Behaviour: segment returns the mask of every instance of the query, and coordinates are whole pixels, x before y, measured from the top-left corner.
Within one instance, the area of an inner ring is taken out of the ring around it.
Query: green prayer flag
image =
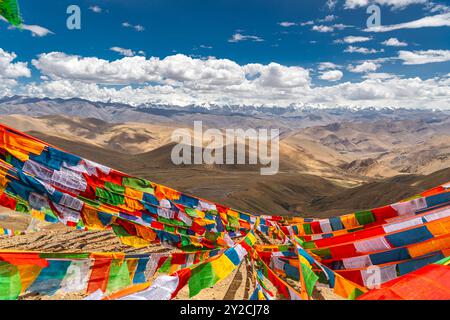
[[[290,245],[280,245],[279,247],[279,251],[282,252],[289,251],[290,247]]]
[[[306,234],[308,235],[313,233],[312,231],[311,224],[303,224],[303,228],[305,233]]]
[[[59,219],[57,215],[49,208],[45,208],[41,211],[44,212],[46,217],[45,218],[46,221],[59,221]]]
[[[30,208],[25,202],[19,201],[16,204],[16,206],[15,211],[17,212],[26,213],[30,212]]]
[[[154,189],[152,186],[151,182],[146,180],[136,178],[128,177],[124,177],[122,180],[123,185],[127,187],[147,193],[154,195]]]
[[[172,233],[175,233],[176,229],[176,228],[172,226],[164,225],[164,231]]]
[[[360,225],[364,225],[372,223],[376,221],[374,216],[372,212],[370,211],[362,211],[354,213],[357,220]]]
[[[265,264],[261,264],[262,274],[263,272],[264,277],[268,279],[269,278],[268,275],[268,269],[266,265]]]
[[[0,300],[16,300],[20,294],[21,290],[21,282],[20,275],[16,266],[10,264],[5,262],[0,262]]]
[[[85,227],[84,223],[82,219],[80,219],[77,223],[76,228],[80,230],[85,228]]]
[[[161,273],[168,273],[172,264],[171,263],[172,258],[170,255],[159,269],[158,272]]]
[[[17,0],[0,0],[0,16],[2,16],[12,25],[17,27],[21,25],[22,23],[22,19],[21,19],[19,6]]]
[[[302,263],[301,264],[302,275],[305,283],[307,294],[311,297],[316,283],[319,278],[308,266]]]
[[[189,280],[189,297],[191,298],[198,294],[201,290],[212,287],[219,281],[219,279],[214,272],[211,263],[206,263],[201,265],[191,270],[191,276]]]
[[[115,194],[104,189],[96,187],[96,197],[100,199],[103,202],[116,206],[120,205],[125,203],[125,199],[124,195],[119,194]]]
[[[329,248],[322,248],[320,249],[315,249],[311,250],[312,253],[324,259],[328,259],[331,258],[331,252]]]
[[[197,213],[196,213],[195,209],[194,209],[187,207],[186,206],[185,211],[189,216],[190,216],[194,218],[198,217]]]
[[[227,217],[230,225],[235,228],[239,228],[240,227],[239,220],[235,217],[227,215],[229,216]]]
[[[114,259],[111,263],[110,271],[109,276],[107,288],[107,292],[111,293],[116,292],[131,285],[131,281],[128,266],[126,262],[122,260],[118,260]]]
[[[183,222],[178,220],[165,218],[165,217],[158,216],[157,219],[157,221],[168,224],[171,224],[177,226],[188,226]]]
[[[122,195],[125,193],[125,187],[120,185],[115,184],[110,182],[105,182],[105,189],[113,193],[118,193]]]
[[[181,236],[181,246],[184,248],[192,244],[192,243],[189,237],[187,236]]]
[[[100,207],[100,203],[98,201],[90,199],[80,196],[78,196],[78,199],[84,202],[88,205],[97,209]]]
[[[123,227],[119,225],[113,224],[112,227],[115,234],[119,237],[126,237],[131,235],[123,228]]]
[[[308,242],[303,242],[302,248],[303,247],[305,249],[315,249],[316,247],[315,243],[313,242],[315,241],[312,241]]]

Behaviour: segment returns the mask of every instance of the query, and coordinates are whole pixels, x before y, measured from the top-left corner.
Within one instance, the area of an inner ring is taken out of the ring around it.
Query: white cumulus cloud
[[[408,44],[399,40],[396,38],[390,38],[387,40],[382,42],[382,44],[386,46],[401,47],[408,46]]]
[[[17,58],[16,54],[5,51],[0,47],[0,79],[16,79],[22,77],[31,77],[31,72],[26,62],[12,62]]]
[[[365,61],[364,62],[360,64],[355,66],[351,65],[348,66],[348,70],[351,72],[356,73],[360,73],[373,72],[379,69],[380,67],[380,65],[373,62]]]
[[[212,57],[205,59],[197,59],[181,54],[166,57],[162,60],[156,57],[147,58],[139,56],[127,57],[113,61],[109,61],[93,57],[83,57],[56,52],[42,54],[36,59],[32,61],[33,65],[45,75],[54,80],[64,79],[105,84],[141,84],[151,82],[163,84],[178,85],[182,84],[189,87],[204,88],[211,86],[236,85],[242,85],[246,82],[263,86],[282,87],[288,87],[303,86],[309,83],[309,71],[300,67],[288,67],[273,63],[267,65],[257,64],[239,65],[233,61],[226,59],[216,59]]]
[[[450,61],[450,50],[425,50],[421,51],[399,51],[398,58],[403,61],[403,64],[408,65],[419,65],[424,64]]]
[[[343,76],[343,72],[342,72],[339,70],[329,70],[331,71],[326,71],[322,73],[319,77],[319,79],[328,81],[332,81],[332,82],[341,80]]]

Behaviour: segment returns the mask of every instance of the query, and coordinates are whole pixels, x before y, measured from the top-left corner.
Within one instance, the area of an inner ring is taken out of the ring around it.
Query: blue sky
[[[113,100],[135,104],[144,103],[170,102],[179,104],[196,103],[226,103],[287,105],[294,103],[327,104],[333,102],[323,96],[346,89],[348,93],[335,100],[342,104],[369,106],[396,101],[395,106],[407,106],[410,102],[402,92],[382,92],[374,85],[389,87],[395,79],[400,91],[405,84],[403,80],[420,78],[421,82],[412,84],[412,88],[419,85],[425,92],[435,88],[437,99],[426,95],[423,100],[427,106],[449,107],[448,78],[450,63],[450,20],[449,1],[409,0],[239,0],[105,0],[89,1],[40,0],[38,5],[33,0],[19,0],[25,25],[43,27],[38,35],[27,28],[23,30],[11,30],[6,22],[0,21],[0,45],[5,55],[14,53],[18,56],[11,62],[11,56],[4,58],[9,64],[25,63],[29,73],[2,75],[11,85],[0,87],[2,95],[17,93],[30,95],[71,97],[76,87],[86,95],[91,86],[93,100]],[[366,32],[367,5],[379,3],[382,26],[395,26],[391,32]],[[120,78],[119,82],[102,79],[105,75],[86,69],[89,56],[102,59],[101,68],[107,68],[115,61],[124,64],[110,78]],[[81,9],[81,30],[67,30],[66,25],[66,7],[76,3]],[[145,57],[147,62],[154,57],[161,60],[178,55],[177,70],[170,70],[168,66],[143,66],[143,62],[123,60],[128,58]],[[189,75],[206,68],[202,63],[209,58],[218,61],[225,59],[242,67],[220,66],[216,61],[209,64],[216,75]],[[137,101],[125,101],[118,92],[126,87],[139,90],[138,94],[148,94]],[[133,68],[149,74],[138,78],[132,76],[123,82],[117,72],[133,72]],[[268,96],[252,102],[250,94],[260,90]],[[57,52],[65,56],[47,56],[36,64],[39,54],[47,54]],[[368,90],[362,97],[346,96],[361,89]],[[416,22],[416,28],[402,27],[401,23]],[[431,17],[432,22],[422,21],[423,17]],[[436,81],[432,88],[426,81]],[[165,98],[169,91],[174,93],[170,98]],[[231,77],[230,81],[224,81],[223,77]],[[307,93],[312,96],[302,100]]]

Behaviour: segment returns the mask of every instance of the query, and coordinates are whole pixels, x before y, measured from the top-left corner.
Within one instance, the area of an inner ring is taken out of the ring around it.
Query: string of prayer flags
[[[196,197],[150,181],[129,175],[62,150],[7,126],[0,125],[0,205],[14,211],[51,223],[60,223],[79,230],[112,230],[124,245],[140,248],[163,244],[175,248],[177,252],[137,255],[118,253],[60,253],[0,251],[0,299],[15,299],[27,293],[55,296],[61,293],[82,293],[88,295],[87,299],[173,299],[183,287],[188,286],[190,297],[194,297],[204,289],[212,287],[227,277],[246,259],[251,266],[251,275],[255,285],[251,299],[313,299],[319,283],[327,285],[336,294],[347,299],[421,298],[446,297],[446,289],[438,286],[448,278],[450,250],[450,183],[443,184],[408,199],[378,208],[360,211],[324,219],[249,214],[217,203]],[[0,14],[9,13],[13,22],[18,22],[12,1],[0,0]],[[0,235],[13,236],[22,232],[0,227]],[[161,275],[151,282],[157,271]],[[431,282],[431,286],[423,286],[424,281]],[[374,285],[381,288],[372,290]]]

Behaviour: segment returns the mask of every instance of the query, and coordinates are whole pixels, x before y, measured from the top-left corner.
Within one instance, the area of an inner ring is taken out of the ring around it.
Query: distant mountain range
[[[34,116],[57,115],[66,115],[87,118],[94,118],[109,122],[135,122],[156,123],[176,121],[179,123],[185,120],[189,123],[192,115],[198,116],[200,120],[208,121],[208,117],[230,116],[236,119],[250,117],[263,120],[264,119],[277,120],[274,125],[282,127],[291,125],[295,123],[296,128],[327,124],[344,120],[370,121],[374,119],[389,119],[393,120],[416,119],[427,119],[427,121],[437,121],[450,115],[450,111],[383,108],[351,108],[341,107],[324,109],[305,105],[299,105],[283,108],[279,107],[229,106],[208,105],[200,106],[193,105],[184,107],[168,105],[150,105],[132,106],[124,104],[96,102],[80,99],[64,99],[34,98],[18,96],[0,98],[0,115],[19,114]]]

